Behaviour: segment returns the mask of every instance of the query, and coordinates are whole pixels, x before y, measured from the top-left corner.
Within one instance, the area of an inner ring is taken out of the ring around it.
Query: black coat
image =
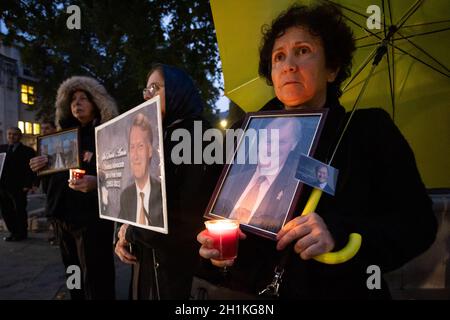
[[[1,187],[9,191],[15,192],[23,190],[23,188],[31,188],[35,175],[31,170],[29,164],[30,159],[35,156],[35,151],[31,148],[20,143],[19,143],[15,150],[7,154],[5,160],[0,182]],[[6,144],[0,146],[0,153],[7,153],[8,145]]]
[[[432,209],[432,205],[417,169],[413,153],[407,142],[386,112],[380,109],[365,109],[355,113],[332,164],[339,172],[335,196],[323,194],[316,211],[324,220],[336,243],[334,251],[342,248],[347,242],[349,233],[356,232],[362,234],[362,246],[357,255],[348,262],[337,265],[326,265],[313,260],[303,261],[289,246],[290,254],[280,290],[282,299],[346,299],[389,298],[389,291],[384,281],[380,290],[368,290],[366,283],[368,277],[367,268],[371,265],[379,265],[382,274],[398,268],[427,249],[434,241],[437,225]],[[273,279],[273,271],[280,259],[280,252],[275,250],[276,243],[248,233],[248,238],[240,242],[238,257],[227,279],[221,278],[218,268],[213,267],[207,260],[200,275],[214,282],[222,282],[223,285],[246,292],[255,293],[264,288]],[[315,157],[319,160],[326,162],[338,137],[337,133],[348,116],[341,106],[335,105],[331,107]],[[297,212],[301,212],[312,189],[306,186],[297,207]]]

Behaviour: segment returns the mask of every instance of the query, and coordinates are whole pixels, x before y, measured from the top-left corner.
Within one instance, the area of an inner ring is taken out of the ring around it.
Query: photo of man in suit
[[[328,167],[325,165],[318,165],[315,167],[316,179],[317,179],[315,183],[312,184],[315,185],[319,188],[323,190],[325,192],[332,194],[334,194],[334,190],[328,183],[328,175],[329,177]]]
[[[298,183],[294,176],[298,162],[300,152],[298,143],[302,137],[302,127],[299,119],[294,117],[283,118],[277,117],[267,125],[267,154],[270,161],[263,163],[260,156],[257,164],[233,165],[212,210],[213,214],[233,219],[237,219],[240,223],[271,232],[277,233],[286,220]],[[270,152],[274,137],[271,133],[272,129],[278,129],[278,150],[278,155],[273,157]]]
[[[150,165],[153,151],[152,142],[152,128],[148,117],[142,113],[138,113],[134,118],[129,133],[129,139],[128,154],[131,171],[135,181],[123,190],[120,197],[120,207],[119,218],[142,225],[147,225],[157,227],[163,227],[163,215],[162,206],[161,185],[159,181],[150,175]]]

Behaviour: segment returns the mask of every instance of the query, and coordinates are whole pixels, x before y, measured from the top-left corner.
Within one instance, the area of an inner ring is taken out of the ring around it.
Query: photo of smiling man
[[[159,182],[150,175],[150,165],[152,158],[153,149],[152,144],[152,130],[150,122],[147,116],[142,113],[138,113],[134,118],[129,133],[129,138],[128,153],[131,172],[134,178],[134,183],[125,188],[121,194],[120,199],[120,207],[119,218],[142,225],[146,225],[158,227],[163,227],[163,216],[161,198],[161,186]]]

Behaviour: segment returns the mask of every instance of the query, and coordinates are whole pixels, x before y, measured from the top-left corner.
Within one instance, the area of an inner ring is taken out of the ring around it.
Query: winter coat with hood
[[[79,142],[80,168],[86,170],[86,175],[96,175],[95,126],[110,120],[118,114],[116,103],[103,86],[93,78],[81,76],[74,76],[64,81],[60,86],[57,93],[55,108],[56,108],[55,121],[58,129],[63,130],[71,128],[79,128]],[[98,219],[98,204],[97,189],[86,193],[73,190],[68,187],[69,171],[57,173],[45,177],[44,186],[44,190],[47,195],[47,201],[46,208],[47,216],[69,223],[82,226],[91,221]],[[84,126],[72,115],[71,108],[71,99],[74,92],[79,90],[83,91],[88,94],[97,108],[97,114],[95,119],[91,122]]]
[[[203,130],[208,129],[208,123],[201,118],[203,107],[200,96],[191,78],[181,70],[167,65],[162,65],[165,84],[166,109],[163,123],[164,141],[164,153],[169,233],[167,235],[132,226],[127,227],[126,240],[135,245],[135,252],[142,267],[139,273],[139,299],[185,299],[189,297],[194,267],[198,261],[198,246],[196,242],[196,234],[203,229],[203,214],[215,184],[220,168],[214,165],[196,164],[174,164],[171,157],[172,148],[180,142],[171,140],[172,133],[178,129],[187,130],[194,144],[194,125],[197,120],[197,126],[202,123]],[[190,154],[194,157],[194,145]]]

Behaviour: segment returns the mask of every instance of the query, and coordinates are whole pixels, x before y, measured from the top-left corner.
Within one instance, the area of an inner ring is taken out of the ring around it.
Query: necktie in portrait
[[[236,209],[234,214],[237,220],[238,220],[242,223],[247,223],[253,210],[259,195],[261,186],[267,179],[266,176],[261,175],[263,176],[259,176],[254,184],[241,202],[239,208]]]
[[[142,192],[140,192],[141,206],[141,208],[139,218],[139,224],[146,225],[147,223],[145,218],[147,218],[148,222],[148,224],[151,224],[150,218],[146,210],[145,211],[144,200],[145,194]]]

